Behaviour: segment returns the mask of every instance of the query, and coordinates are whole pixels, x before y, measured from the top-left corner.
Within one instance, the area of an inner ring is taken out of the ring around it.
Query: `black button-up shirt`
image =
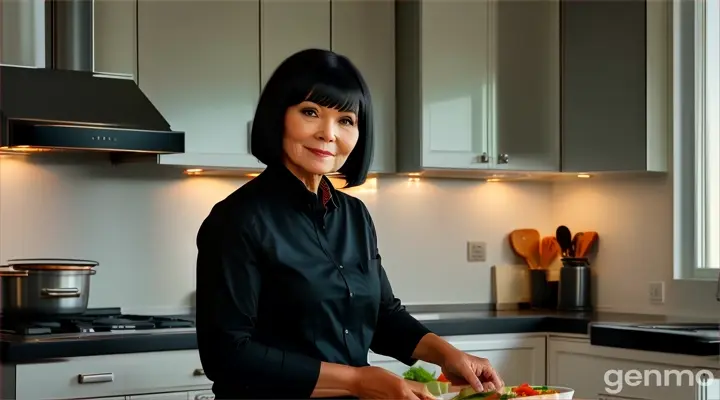
[[[314,389],[319,373],[321,361],[357,366],[367,366],[368,350],[395,358],[409,365],[413,364],[412,354],[419,341],[429,331],[408,313],[394,295],[381,262],[374,225],[367,209],[359,199],[334,190],[328,178],[323,178],[319,195],[308,191],[303,183],[282,166],[273,166],[215,205],[198,232],[197,291],[197,338],[202,365],[218,397],[235,398],[308,398]]]

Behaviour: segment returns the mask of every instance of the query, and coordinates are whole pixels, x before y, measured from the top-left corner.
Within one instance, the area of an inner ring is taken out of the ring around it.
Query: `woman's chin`
[[[315,161],[313,160],[305,162],[300,166],[304,169],[309,173],[313,174],[322,175],[328,174],[336,172],[335,164],[329,160],[327,161],[319,160]]]

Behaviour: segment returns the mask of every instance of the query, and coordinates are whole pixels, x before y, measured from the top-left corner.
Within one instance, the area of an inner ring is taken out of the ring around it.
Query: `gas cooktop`
[[[188,317],[138,315],[122,314],[120,308],[105,308],[103,309],[90,309],[85,314],[69,316],[53,316],[41,318],[35,317],[31,319],[8,316],[0,316],[0,335],[6,338],[8,335],[28,339],[32,339],[104,336],[110,334],[140,334],[163,333],[177,333],[194,331],[195,327],[194,319]]]

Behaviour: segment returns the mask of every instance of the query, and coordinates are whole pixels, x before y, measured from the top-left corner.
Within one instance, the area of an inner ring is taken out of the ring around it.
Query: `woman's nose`
[[[323,122],[322,127],[316,135],[317,138],[323,141],[328,142],[334,142],[336,138],[337,132],[337,128],[338,130],[337,124],[330,120],[328,120]]]

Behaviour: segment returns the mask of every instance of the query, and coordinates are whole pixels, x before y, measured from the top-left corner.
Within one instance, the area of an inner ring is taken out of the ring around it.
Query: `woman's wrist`
[[[322,362],[321,365],[319,378],[311,397],[326,397],[349,396],[355,396],[360,380],[359,368],[333,363]]]
[[[440,337],[430,332],[421,339],[413,353],[413,358],[441,366],[445,364],[447,360],[455,356],[459,350]]]
[[[361,367],[351,367],[347,366],[348,370],[345,376],[345,380],[343,385],[350,395],[355,397],[359,396],[360,382],[361,384],[362,378],[361,379],[362,372]]]

